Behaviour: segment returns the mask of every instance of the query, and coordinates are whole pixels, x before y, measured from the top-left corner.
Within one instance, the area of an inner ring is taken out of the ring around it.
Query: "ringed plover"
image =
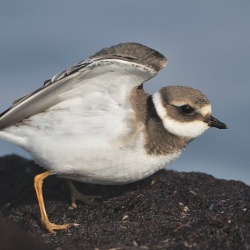
[[[43,180],[47,177],[54,174],[67,179],[100,184],[121,184],[134,182],[147,177],[161,169],[179,156],[188,143],[211,127],[226,129],[226,125],[212,116],[210,103],[206,96],[198,90],[183,86],[170,86],[164,87],[151,96],[143,90],[143,84],[156,75],[159,70],[166,66],[168,60],[160,53],[139,43],[123,43],[103,49],[87,59],[76,64],[63,71],[44,83],[44,86],[14,102],[12,106],[0,115],[0,138],[13,143],[27,150],[37,163],[48,170],[44,173],[36,176],[34,183],[40,209],[42,224],[53,234],[54,230],[67,228],[72,224],[58,225],[50,222],[46,213],[42,192]],[[76,199],[83,200],[88,203],[92,203],[92,198],[81,194],[75,189],[72,183],[68,181],[72,195],[72,205],[76,207]]]

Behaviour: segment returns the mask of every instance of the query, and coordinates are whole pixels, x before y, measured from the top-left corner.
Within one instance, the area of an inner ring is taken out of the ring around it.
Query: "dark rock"
[[[66,231],[58,231],[56,235],[49,234],[41,227],[39,210],[33,185],[34,175],[45,171],[30,161],[15,155],[0,157],[0,217],[1,223],[0,232],[0,249],[117,249],[228,249],[250,249],[250,187],[241,182],[220,180],[202,173],[181,173],[163,170],[144,180],[129,185],[117,186],[105,186],[76,183],[79,190],[86,194],[103,195],[103,201],[98,206],[92,207],[79,202],[76,210],[69,210],[69,192],[66,184],[63,179],[52,176],[46,179],[44,183],[44,195],[48,214],[51,221],[59,224],[72,222],[81,224],[77,227],[71,228]],[[12,229],[16,227],[20,229]]]

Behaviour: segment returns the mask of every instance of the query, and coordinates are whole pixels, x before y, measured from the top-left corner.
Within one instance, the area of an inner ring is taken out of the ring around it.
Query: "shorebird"
[[[143,90],[143,84],[157,74],[167,63],[166,58],[159,52],[138,43],[122,43],[111,47],[103,49],[87,59],[76,64],[56,75],[52,79],[45,82],[43,87],[15,101],[11,107],[0,115],[0,138],[13,143],[27,150],[32,156],[36,163],[48,170],[44,173],[35,176],[34,183],[40,209],[42,223],[51,234],[55,230],[68,228],[71,224],[57,225],[49,221],[45,208],[42,191],[43,181],[46,177],[54,174],[67,179],[90,183],[105,184],[121,184],[135,182],[151,175],[165,166],[178,157],[189,142],[200,135],[210,127],[226,129],[226,125],[212,116],[210,103],[206,96],[198,90],[183,86],[170,86],[164,87],[151,96]],[[81,194],[75,189],[72,183],[68,181],[72,195],[72,205],[76,206],[76,199],[82,200],[88,203],[93,203],[92,197]]]

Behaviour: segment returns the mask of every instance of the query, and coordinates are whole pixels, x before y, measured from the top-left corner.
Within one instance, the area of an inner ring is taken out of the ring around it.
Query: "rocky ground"
[[[44,171],[31,161],[13,155],[0,158],[0,250],[31,249],[55,249],[59,250],[72,249],[152,249],[221,249],[250,249],[250,187],[241,182],[220,180],[208,175],[200,173],[181,173],[163,170],[144,180],[130,185],[113,186],[88,185],[81,183],[77,183],[79,189],[88,194],[103,195],[103,201],[98,205],[93,207],[80,203],[77,209],[69,211],[69,193],[68,188],[64,180],[53,176],[46,179],[44,183],[44,195],[48,214],[51,221],[58,223],[76,222],[79,226],[73,227],[65,231],[61,231],[54,235],[47,233],[40,225],[39,210],[33,186],[33,179],[35,175]]]

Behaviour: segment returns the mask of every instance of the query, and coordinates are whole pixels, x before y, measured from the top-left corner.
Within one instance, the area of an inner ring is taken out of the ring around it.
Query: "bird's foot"
[[[96,196],[86,195],[81,193],[77,191],[78,192],[73,192],[75,193],[70,195],[72,195],[71,200],[71,204],[70,209],[74,209],[77,208],[76,200],[78,200],[84,202],[86,204],[93,206],[95,206],[99,204],[98,200],[101,200],[102,198],[102,196]]]
[[[83,194],[78,191],[70,180],[66,180],[67,183],[69,187],[71,195],[71,207],[70,205],[69,209],[73,209],[77,208],[76,200],[78,200],[84,202],[86,204],[94,206],[99,204],[98,200],[100,201],[102,198],[102,196],[97,196],[87,195]]]
[[[65,230],[69,228],[70,227],[75,227],[79,225],[80,224],[73,223],[58,225],[51,222],[47,219],[41,220],[41,221],[45,228],[51,233],[55,234],[57,233],[53,230]]]

